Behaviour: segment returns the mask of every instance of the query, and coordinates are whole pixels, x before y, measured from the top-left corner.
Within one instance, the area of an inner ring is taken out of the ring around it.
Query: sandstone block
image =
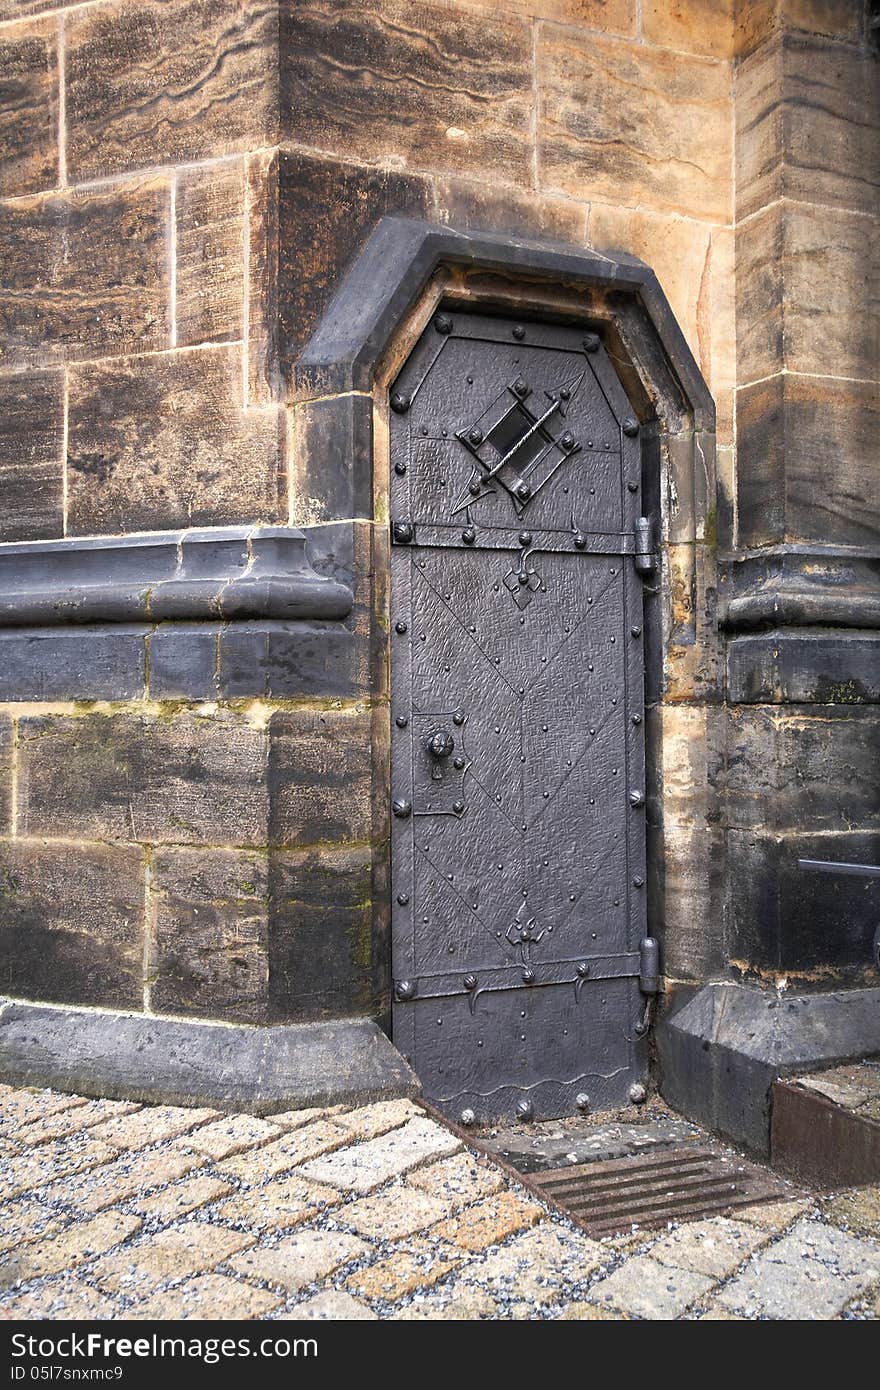
[[[271,272],[272,255],[277,255],[277,312],[280,321],[278,345],[280,365],[255,366],[254,376],[268,380],[264,393],[286,371],[311,334],[339,284],[340,275],[383,215],[430,216],[432,196],[424,179],[389,169],[365,169],[336,158],[290,152],[278,157],[277,225],[272,223],[273,210],[255,202],[251,257],[251,302],[258,315],[251,320],[251,333],[269,334],[274,303],[260,295],[260,285]],[[321,109],[328,109],[328,93],[320,97]],[[317,206],[326,211],[319,221],[313,213]],[[258,318],[264,312],[270,315],[269,327]],[[352,145],[345,141],[338,148],[350,153]]]
[[[0,189],[0,196],[14,196],[37,192],[54,187],[59,182],[57,137],[58,99],[57,25],[49,21],[13,26],[0,34]]]
[[[167,1229],[98,1260],[91,1271],[99,1287],[129,1296],[147,1295],[170,1279],[207,1272],[253,1243],[253,1236],[197,1220]]]
[[[153,1007],[163,1012],[254,1022],[264,1019],[269,979],[268,940],[267,867],[265,858],[225,850],[182,852],[158,851],[152,864],[155,901],[151,999]]]
[[[805,202],[869,212],[876,206],[880,176],[878,133],[880,117],[874,59],[856,47],[788,32],[771,44],[764,45],[741,65],[737,77],[738,172],[737,177],[737,216],[742,218],[783,196]]]
[[[731,58],[734,50],[734,14],[736,0],[644,0],[641,13],[641,32],[643,37],[653,44],[679,51],[723,59]]]
[[[101,189],[17,200],[5,207],[0,239],[4,273],[0,309],[3,339],[0,365],[7,367],[41,366],[167,346],[169,327],[169,295],[167,246],[170,191],[166,180],[151,178]]]
[[[0,538],[5,541],[60,537],[63,530],[63,373],[54,371],[42,373],[28,372],[0,378],[0,519]]]
[[[878,263],[878,234],[873,220],[844,209],[811,206],[784,200],[740,225],[736,234],[737,302],[737,343],[740,379],[744,385],[782,370],[870,379],[875,375],[880,326],[877,291]]]
[[[832,1318],[839,1314],[850,1300],[870,1287],[880,1276],[880,1254],[874,1244],[818,1223],[802,1220],[789,1233],[773,1244],[722,1290],[717,1299],[724,1308],[756,1317],[803,1320]]]
[[[241,338],[244,294],[243,269],[244,170],[240,160],[210,168],[180,172],[176,185],[176,341],[178,346],[234,340]]]
[[[184,0],[171,6],[164,0],[119,1],[77,11],[67,19],[67,161],[71,179],[81,181],[139,167],[186,162],[269,144],[274,133],[277,9],[267,0]]]
[[[834,380],[830,377],[778,374],[737,393],[738,473],[741,542],[753,545],[782,540],[874,545],[880,535],[880,506],[872,482],[874,445],[880,412],[876,387],[869,383]]]
[[[143,909],[143,858],[140,850],[31,840],[0,842],[0,940],[4,962],[3,987],[7,993],[46,1000],[139,1009],[142,1005]]]
[[[314,849],[308,851],[273,853],[270,858],[269,987],[273,1014],[278,1017],[317,1017],[324,1013],[360,1013],[371,1010],[373,963],[371,861],[370,849]],[[316,779],[315,801],[329,806],[332,790]],[[342,805],[346,794],[339,788],[337,805]],[[327,834],[327,840],[343,837]]]
[[[75,1222],[71,1227],[37,1246],[30,1245],[5,1257],[0,1263],[0,1285],[7,1287],[20,1280],[39,1278],[74,1268],[122,1242],[138,1231],[142,1224],[138,1217],[110,1211],[83,1222]]]
[[[342,1197],[333,1189],[294,1175],[273,1180],[259,1187],[247,1188],[233,1195],[217,1208],[217,1214],[221,1219],[238,1227],[245,1227],[263,1235],[284,1232],[314,1219],[323,1211],[338,1204]]]
[[[387,1302],[394,1302],[418,1289],[431,1287],[464,1260],[463,1252],[433,1242],[414,1240],[406,1248],[350,1275],[346,1281],[346,1288],[369,1299],[377,1299]]]
[[[290,1170],[348,1142],[348,1137],[341,1127],[329,1120],[317,1120],[259,1148],[224,1159],[215,1165],[220,1173],[238,1179],[251,1186],[290,1172]],[[302,1170],[307,1176],[313,1176],[308,1168]]]
[[[652,1320],[669,1320],[677,1318],[691,1305],[708,1292],[714,1281],[705,1275],[680,1269],[669,1269],[645,1256],[637,1256],[629,1259],[610,1275],[594,1284],[589,1293],[589,1300],[604,1306],[609,1305],[631,1315]]]
[[[371,836],[372,812],[370,793],[370,712],[357,706],[353,709],[280,713],[271,716],[268,782],[271,806],[270,843],[277,846],[303,847],[314,844],[333,844],[369,841]]]
[[[486,1198],[432,1227],[429,1234],[456,1248],[471,1252],[481,1251],[504,1240],[513,1233],[533,1225],[546,1215],[545,1209],[537,1203],[513,1192],[502,1192]]]
[[[82,367],[71,373],[68,442],[69,528],[72,534],[108,533],[238,523],[250,520],[275,521],[282,517],[280,421],[276,410],[242,410],[242,352],[236,347],[214,347]]]
[[[456,1151],[462,1147],[456,1137],[429,1119],[414,1119],[389,1134],[314,1159],[304,1165],[303,1172],[307,1176],[354,1193],[365,1194],[387,1181],[432,1158],[438,1158]]]
[[[251,1319],[264,1317],[283,1301],[277,1293],[255,1288],[229,1276],[217,1274],[203,1274],[190,1279],[168,1291],[158,1293],[135,1304],[130,1311],[130,1316],[138,1320],[208,1320]]]
[[[645,204],[660,211],[676,211],[723,222],[730,215],[731,101],[728,71],[712,61],[585,34],[578,30],[548,25],[540,30],[538,54],[538,78],[542,91],[539,132],[540,188],[624,205]]]
[[[357,1237],[340,1232],[304,1231],[286,1238],[272,1246],[258,1246],[234,1257],[229,1262],[230,1267],[246,1278],[273,1285],[294,1293],[325,1277],[341,1266],[365,1253],[369,1247]]]
[[[491,26],[475,23],[472,16],[443,5],[385,0],[380,8],[344,0],[301,0],[283,5],[281,19],[281,133],[311,147],[328,151],[349,150],[363,160],[399,159],[416,168],[493,173],[501,166],[508,182],[530,184],[531,36],[527,22],[495,12]],[[351,63],[357,65],[357,80],[352,80]]]
[[[29,1194],[55,1180],[99,1166],[115,1157],[115,1151],[110,1145],[94,1137],[90,1130],[5,1157],[2,1162],[5,1197],[9,1200],[24,1194]]]
[[[22,833],[41,834],[63,823],[67,834],[93,838],[230,845],[266,842],[265,733],[230,712],[215,712],[210,719],[184,713],[165,719],[150,715],[37,716],[23,720],[20,727],[19,829]]]

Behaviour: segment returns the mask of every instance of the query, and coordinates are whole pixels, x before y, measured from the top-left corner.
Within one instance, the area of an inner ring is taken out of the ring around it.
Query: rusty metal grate
[[[648,1230],[673,1220],[689,1221],[758,1203],[791,1197],[791,1187],[762,1169],[738,1158],[726,1159],[708,1149],[675,1145],[660,1152],[530,1173],[530,1182],[578,1221],[591,1236],[598,1237],[625,1233],[634,1225]]]

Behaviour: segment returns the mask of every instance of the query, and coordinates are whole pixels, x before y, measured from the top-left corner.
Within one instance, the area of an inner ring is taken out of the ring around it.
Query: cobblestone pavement
[[[765,1205],[656,1232],[595,1242],[409,1101],[391,1101],[359,1109],[290,1112],[265,1119],[168,1106],[149,1106],[0,1087],[0,1316],[5,1318],[552,1319],[876,1319],[880,1313],[880,1187]]]

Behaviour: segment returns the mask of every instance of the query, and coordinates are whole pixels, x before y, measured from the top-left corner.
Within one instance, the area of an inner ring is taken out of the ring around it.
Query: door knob
[[[455,744],[452,736],[447,730],[438,730],[428,737],[425,744],[426,749],[433,758],[441,760],[450,756],[454,750]]]

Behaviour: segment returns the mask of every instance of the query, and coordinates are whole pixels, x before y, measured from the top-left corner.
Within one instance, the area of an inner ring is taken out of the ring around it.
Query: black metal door
[[[645,878],[642,579],[650,547],[640,515],[639,427],[598,336],[577,328],[515,321],[449,310],[429,324],[391,392],[393,1034],[434,1104],[464,1122],[554,1116],[621,1103],[641,1075],[639,947],[646,933]]]

